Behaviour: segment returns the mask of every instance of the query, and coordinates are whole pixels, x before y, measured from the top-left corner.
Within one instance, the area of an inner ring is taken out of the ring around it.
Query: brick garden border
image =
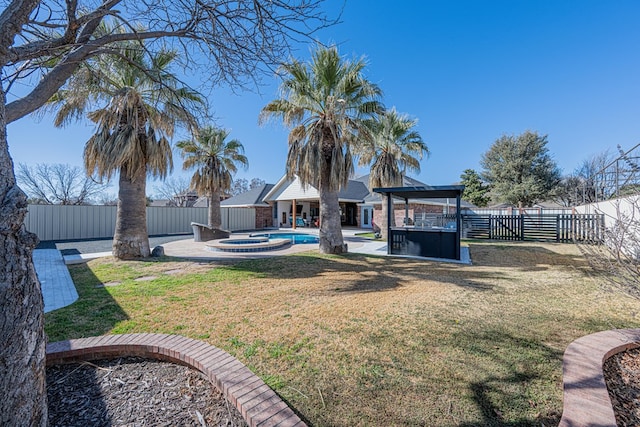
[[[306,427],[305,423],[292,411],[274,391],[237,359],[226,352],[204,342],[177,335],[140,333],[134,334],[109,335],[49,343],[46,350],[46,365],[52,365],[126,356],[136,356],[161,360],[188,366],[205,374],[208,378],[238,410],[250,427]]]
[[[640,329],[621,329],[600,332],[582,337],[572,342],[566,349],[563,359],[563,412],[559,427],[594,426],[603,427],[617,427],[615,416],[605,383],[603,371],[603,364],[609,358],[620,352],[640,347]]]

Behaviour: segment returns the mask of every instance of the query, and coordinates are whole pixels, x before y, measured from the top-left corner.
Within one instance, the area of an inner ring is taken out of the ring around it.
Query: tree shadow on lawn
[[[401,258],[350,253],[336,256],[320,255],[317,252],[239,262],[231,268],[262,275],[269,278],[284,279],[306,279],[325,276],[334,272],[340,279],[332,282],[331,288],[326,291],[345,293],[380,292],[393,290],[401,287],[408,282],[426,282],[446,283],[470,290],[479,291],[486,291],[494,289],[493,281],[509,278],[506,269],[527,273],[547,271],[553,269],[566,269],[572,271],[584,271],[585,275],[590,266],[579,255],[557,252],[535,244],[473,244],[469,245],[474,265],[467,265],[409,258]]]
[[[107,290],[103,284],[86,264],[79,264],[68,268],[79,296],[78,300],[70,305],[45,314],[45,330],[49,342],[103,335],[109,332],[117,323],[130,319],[125,312]]]
[[[541,394],[545,391],[538,385],[536,390],[536,383],[548,381],[556,382],[549,372],[549,362],[557,364],[557,370],[561,370],[562,352],[531,338],[519,337],[500,329],[485,329],[481,330],[465,330],[453,335],[453,339],[457,341],[465,353],[470,354],[473,366],[467,366],[479,378],[469,383],[469,387],[472,397],[483,419],[478,422],[462,422],[459,427],[470,427],[479,425],[500,427],[515,426],[556,426],[559,422],[562,411],[550,407],[550,401],[555,399]],[[526,417],[526,413],[537,413],[536,417]],[[561,399],[555,403],[561,406]],[[561,387],[558,383],[552,387]]]
[[[502,275],[498,273],[477,271],[473,273],[456,264],[449,264],[405,258],[396,258],[357,254],[330,256],[306,253],[267,259],[251,260],[240,262],[230,268],[257,274],[272,279],[308,279],[325,277],[329,274],[335,274],[336,278],[326,291],[333,292],[353,292],[357,293],[389,291],[402,287],[406,281],[432,281],[449,283],[472,290],[483,291],[493,289],[490,284],[483,282],[483,279],[491,279]]]

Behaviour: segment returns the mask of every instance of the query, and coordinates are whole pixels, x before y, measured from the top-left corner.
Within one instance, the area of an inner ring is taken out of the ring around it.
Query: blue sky
[[[431,156],[422,162],[422,172],[414,177],[433,186],[456,183],[463,170],[469,168],[480,170],[480,157],[502,134],[518,134],[530,129],[549,136],[549,151],[565,174],[572,172],[582,160],[608,149],[614,151],[617,144],[628,150],[640,141],[640,45],[640,2],[623,0],[441,1],[384,1],[346,0],[341,24],[322,31],[316,38],[325,43],[337,42],[342,55],[348,58],[366,56],[368,63],[365,75],[383,89],[385,105],[419,119],[418,130],[430,148]],[[238,179],[258,177],[274,184],[283,174],[287,148],[287,130],[277,122],[258,126],[258,114],[265,104],[277,96],[278,79],[267,75],[259,91],[234,94],[225,87],[214,92],[209,99],[218,125],[231,130],[231,136],[243,142],[250,164],[249,170],[237,173]],[[28,117],[8,126],[10,151],[16,163],[66,163],[81,166],[83,145],[94,129],[87,121],[64,129],[53,128],[48,117],[38,120]],[[326,8],[331,15],[339,12],[342,0],[328,0]],[[309,59],[310,45],[300,45],[295,57]],[[176,155],[174,176],[189,175],[181,171],[181,159]],[[153,194],[155,183],[149,182],[148,193]]]

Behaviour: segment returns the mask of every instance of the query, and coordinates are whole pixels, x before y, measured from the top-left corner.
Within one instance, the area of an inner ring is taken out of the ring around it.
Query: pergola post
[[[409,225],[409,201],[406,197],[405,199],[405,213],[404,226]]]
[[[292,203],[292,229],[296,230],[296,221],[297,212],[296,205],[296,199],[293,199]]]
[[[458,194],[456,198],[456,240],[458,243],[456,246],[456,259],[459,260],[461,259],[461,248],[459,243],[461,239],[462,227],[461,204],[461,194]]]
[[[388,254],[391,254],[391,245],[392,241],[391,228],[392,230],[391,222],[392,214],[395,219],[395,213],[393,212],[392,193],[388,193],[387,196],[387,248]]]

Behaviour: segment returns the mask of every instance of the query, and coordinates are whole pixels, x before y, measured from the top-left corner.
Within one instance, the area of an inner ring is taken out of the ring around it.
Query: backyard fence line
[[[49,241],[110,238],[114,236],[116,217],[116,206],[94,206],[46,205],[30,205],[24,222],[27,230],[37,235],[41,241]],[[164,207],[147,207],[147,230],[149,235],[178,234],[192,234],[191,222],[207,224],[208,218],[208,208]],[[221,207],[222,227],[228,231],[249,230],[254,229],[256,214],[254,208],[229,208]]]
[[[516,215],[462,215],[463,231],[463,237],[473,238],[503,240],[524,240],[553,241],[565,243],[587,240],[595,242],[601,242],[604,235],[604,216],[599,214],[582,214],[528,215],[524,214]]]
[[[539,207],[527,208],[508,207],[504,208],[464,208],[462,212],[463,214],[472,215],[489,215],[516,216],[524,214],[530,216],[539,216],[563,214],[574,214],[580,212],[575,212],[575,209],[570,207],[562,208],[551,208]]]

